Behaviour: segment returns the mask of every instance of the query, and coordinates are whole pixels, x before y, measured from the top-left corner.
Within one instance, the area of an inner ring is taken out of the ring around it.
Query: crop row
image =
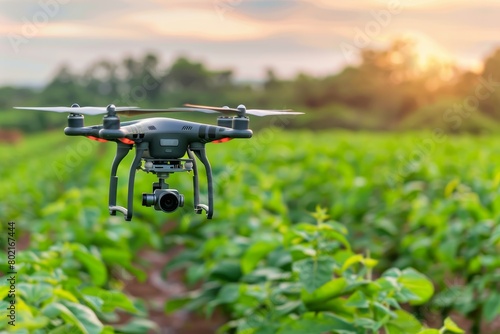
[[[395,275],[394,268],[414,268],[430,277],[437,292],[431,302],[412,309],[425,317],[439,312],[443,318],[456,311],[473,320],[472,331],[479,332],[500,314],[498,290],[500,259],[498,255],[500,237],[499,216],[500,153],[494,137],[447,137],[438,142],[429,134],[399,135],[336,133],[285,132],[275,129],[261,131],[253,140],[236,140],[207,148],[216,181],[215,218],[210,222],[192,212],[192,175],[181,173],[172,175],[168,183],[186,195],[185,207],[169,215],[140,206],[140,193],[149,191],[155,176],[139,173],[136,179],[135,217],[132,222],[124,222],[121,217],[109,217],[107,206],[109,169],[115,148],[112,143],[100,144],[81,138],[66,138],[59,133],[28,139],[15,150],[0,146],[4,167],[0,172],[4,180],[5,191],[0,196],[2,221],[15,219],[31,237],[31,247],[46,251],[53,242],[64,241],[97,248],[104,263],[110,269],[116,264],[143,278],[144,274],[134,264],[136,252],[146,245],[165,250],[180,243],[184,249],[179,258],[167,267],[167,271],[185,267],[188,284],[206,284],[197,297],[183,299],[193,310],[222,307],[235,319],[248,319],[239,308],[245,306],[257,311],[266,301],[266,289],[293,283],[284,293],[289,310],[282,314],[288,317],[300,316],[307,324],[309,305],[300,297],[301,264],[306,267],[307,259],[322,262],[316,232],[300,229],[318,223],[311,215],[319,205],[330,218],[323,222],[336,230],[335,249],[324,249],[325,255],[333,257],[338,279],[344,277],[349,283],[330,299],[358,298],[352,285],[359,281],[349,279],[356,276],[368,285],[368,271],[373,279]],[[248,275],[258,271],[271,285],[266,288],[256,281],[248,281]],[[382,290],[370,294],[364,287],[363,298],[372,308]],[[159,232],[163,224],[177,221],[176,228],[165,235]],[[249,267],[244,256],[254,248],[258,260]],[[347,259],[346,247],[357,260],[356,267],[344,266]],[[126,183],[120,181],[118,202],[125,203]],[[348,311],[356,314],[351,307],[363,310],[364,304],[351,301]],[[120,180],[127,180],[128,166],[119,169]],[[198,296],[214,299],[220,293],[221,300],[217,306]],[[226,271],[235,273],[239,270],[245,275],[223,278]],[[341,245],[341,236],[347,237],[349,247]],[[217,267],[220,263],[232,263],[227,269]],[[374,331],[383,317],[376,324],[364,325]],[[379,260],[375,267],[370,268],[371,258]],[[231,325],[245,332],[240,322]],[[286,239],[295,233],[303,239]],[[128,157],[123,166],[130,163],[132,157]],[[282,318],[285,329],[288,320]]]

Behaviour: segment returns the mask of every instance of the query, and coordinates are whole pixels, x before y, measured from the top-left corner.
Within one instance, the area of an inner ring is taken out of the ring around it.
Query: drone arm
[[[201,143],[196,143],[192,144],[190,148],[203,164],[205,167],[207,177],[208,197],[208,207],[202,204],[198,204],[199,202],[199,196],[197,172],[193,179],[193,183],[195,188],[195,203],[196,207],[195,210],[200,213],[203,208],[207,213],[207,218],[211,219],[213,215],[213,181],[212,172],[210,164],[206,155],[205,145]]]

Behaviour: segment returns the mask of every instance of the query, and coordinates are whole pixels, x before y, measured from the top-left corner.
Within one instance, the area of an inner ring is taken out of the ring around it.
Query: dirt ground
[[[147,270],[148,277],[146,282],[139,282],[135,279],[126,282],[125,291],[127,294],[138,297],[145,301],[149,307],[150,311],[149,319],[158,324],[161,334],[212,334],[226,321],[222,315],[216,313],[211,319],[206,319],[203,315],[192,313],[185,311],[180,311],[170,315],[166,315],[163,310],[165,302],[171,297],[177,296],[188,290],[182,282],[181,274],[177,272],[168,275],[167,280],[163,279],[161,272],[166,263],[176,255],[180,250],[173,249],[166,254],[151,250],[147,250],[141,251],[141,257],[151,264]]]

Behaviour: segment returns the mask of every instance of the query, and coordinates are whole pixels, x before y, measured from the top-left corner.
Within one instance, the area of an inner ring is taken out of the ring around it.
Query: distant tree
[[[185,57],[180,57],[172,65],[166,76],[166,83],[169,90],[201,90],[209,88],[210,80],[210,74],[203,64],[195,61],[192,61]]]
[[[108,98],[117,96],[118,92],[119,79],[117,75],[117,65],[107,60],[101,60],[89,66],[83,75],[83,84],[89,93],[108,97]]]
[[[500,48],[498,48],[489,56],[485,59],[483,73],[484,76],[487,76],[487,78],[491,78],[497,82],[500,82]]]
[[[76,102],[82,105],[105,105],[109,103],[150,107],[161,107],[191,103],[234,106],[241,103],[262,108],[292,108],[306,111],[309,116],[292,121],[294,126],[306,125],[313,128],[339,127],[353,129],[385,130],[423,128],[428,122],[430,126],[441,126],[450,101],[454,104],[475,103],[470,97],[477,97],[479,101],[473,109],[484,114],[474,127],[462,127],[456,131],[471,131],[493,119],[500,120],[500,90],[496,83],[500,81],[500,47],[484,60],[484,70],[480,73],[459,70],[455,65],[437,62],[427,62],[425,67],[419,66],[417,49],[413,40],[396,40],[385,48],[367,48],[360,51],[360,65],[344,67],[340,72],[321,77],[300,73],[293,79],[280,79],[272,68],[268,68],[263,81],[259,83],[236,82],[232,69],[210,69],[202,62],[181,56],[168,66],[162,66],[159,55],[152,53],[147,53],[138,57],[129,56],[120,61],[98,60],[80,73],[74,73],[66,64],[60,67],[52,79],[39,94],[29,89],[0,89],[0,106],[7,107],[24,103],[28,98],[33,100],[29,103],[45,105],[67,105]],[[487,97],[478,97],[477,90],[489,82],[481,91],[489,93]],[[47,122],[46,115],[40,113],[40,122]]]
[[[221,70],[219,71],[215,71],[211,72],[211,84],[216,88],[231,89],[234,84],[234,77],[233,79],[234,74],[232,70]]]
[[[268,68],[266,71],[266,75],[264,83],[264,88],[267,90],[275,90],[281,87],[282,86],[282,82],[280,80],[277,76],[275,72],[272,68]]]
[[[62,65],[57,71],[54,77],[42,92],[42,103],[50,105],[56,105],[78,103],[82,103],[88,96],[79,84],[79,76],[72,72],[68,65]]]
[[[489,115],[500,119],[500,48],[497,48],[491,55],[486,58],[481,76],[481,81],[476,80],[474,90],[471,94],[475,94],[479,101],[480,109]],[[483,95],[489,92],[489,96],[481,98],[479,95]],[[476,89],[481,89],[481,94],[477,93]]]

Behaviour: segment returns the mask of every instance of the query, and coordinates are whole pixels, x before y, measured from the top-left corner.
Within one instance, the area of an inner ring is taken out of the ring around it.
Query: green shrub
[[[375,333],[382,329],[387,333],[421,333],[425,328],[414,316],[401,308],[400,304],[421,305],[430,299],[435,288],[427,277],[411,268],[401,270],[393,268],[386,271],[378,278],[373,278],[373,269],[378,262],[369,256],[354,253],[346,236],[347,230],[339,223],[329,220],[324,210],[318,209],[315,215],[316,224],[303,223],[292,225],[280,223],[263,233],[250,237],[235,233],[230,234],[227,229],[216,236],[208,234],[197,242],[187,236],[184,243],[190,248],[167,266],[168,270],[186,267],[186,277],[191,284],[202,283],[201,288],[177,299],[168,301],[165,308],[168,313],[182,307],[192,310],[202,310],[209,316],[216,307],[222,307],[233,319],[220,328],[219,332],[254,333]],[[458,329],[452,333],[464,333]]]
[[[145,333],[151,329],[155,329],[155,324],[146,320],[146,313],[142,304],[132,300],[118,289],[117,281],[110,277],[99,250],[95,248],[88,249],[82,245],[73,243],[67,243],[52,246],[47,251],[22,251],[17,254],[15,268],[16,274],[9,276],[13,281],[3,279],[0,283],[0,307],[3,311],[11,305],[15,306],[14,318],[3,316],[0,320],[0,328],[9,332],[42,334],[47,333],[75,333],[90,334],[127,332],[129,328],[137,328],[137,324],[142,324],[142,330],[135,333]],[[125,325],[112,325],[119,320],[117,312],[119,309],[137,317]],[[3,264],[0,270],[6,274],[11,271]],[[3,257],[1,263],[8,263]]]

